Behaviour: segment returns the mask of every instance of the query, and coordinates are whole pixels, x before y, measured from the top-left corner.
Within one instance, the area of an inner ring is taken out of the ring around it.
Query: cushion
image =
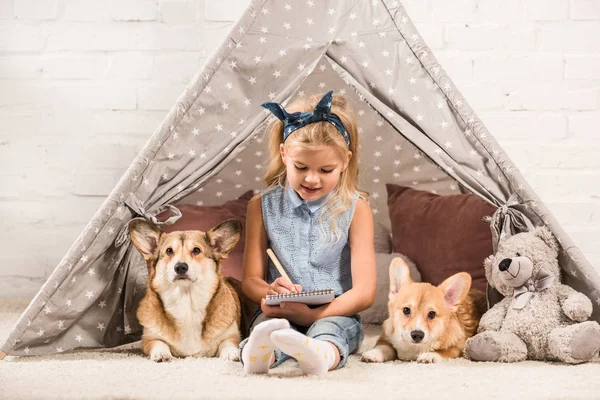
[[[389,229],[382,223],[378,221],[375,221],[374,226],[374,249],[376,253],[386,253],[388,254],[392,252],[392,242],[391,233]]]
[[[193,230],[208,231],[225,220],[233,218],[239,220],[242,224],[242,230],[240,239],[227,258],[222,261],[221,266],[222,275],[241,279],[242,274],[243,256],[245,241],[245,224],[248,201],[253,197],[254,193],[251,189],[237,199],[229,201],[217,206],[201,206],[186,204],[182,204],[175,206],[182,212],[182,217],[173,224],[161,227],[164,232],[170,232],[182,230]],[[163,220],[168,216],[160,214],[158,219]]]
[[[473,288],[485,290],[487,284],[483,264],[484,259],[493,253],[491,231],[488,223],[483,221],[483,216],[490,216],[496,211],[495,207],[473,194],[463,194],[443,196],[393,184],[387,184],[389,214],[392,228],[392,239],[394,251],[404,254],[415,262],[424,281],[437,285],[453,274],[464,271],[471,275]]]
[[[370,308],[359,313],[362,319],[363,323],[372,324],[380,324],[388,318],[388,298],[390,282],[389,277],[389,267],[393,258],[398,257],[402,257],[406,262],[409,267],[411,279],[416,282],[421,282],[420,274],[412,261],[400,254],[396,253],[389,254],[385,253],[376,253],[377,280],[376,295],[375,302]]]

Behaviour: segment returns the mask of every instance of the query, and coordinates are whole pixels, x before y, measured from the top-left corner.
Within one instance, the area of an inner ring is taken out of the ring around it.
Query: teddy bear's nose
[[[503,259],[499,264],[499,269],[500,271],[504,271],[508,270],[512,261],[510,258],[505,258],[507,259]]]

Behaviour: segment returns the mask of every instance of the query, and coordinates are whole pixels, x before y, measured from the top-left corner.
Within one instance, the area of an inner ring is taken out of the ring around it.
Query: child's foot
[[[244,366],[244,372],[247,374],[254,374],[267,373],[274,358],[274,346],[271,340],[270,336],[273,331],[289,328],[289,322],[285,319],[270,319],[259,324],[254,328],[247,342],[242,351],[242,359]]]
[[[335,362],[335,353],[331,343],[324,341],[310,338],[292,329],[284,329],[272,332],[271,337],[273,344],[287,354],[295,358],[298,362],[303,372],[307,374],[313,374],[318,375],[326,373],[332,367]]]

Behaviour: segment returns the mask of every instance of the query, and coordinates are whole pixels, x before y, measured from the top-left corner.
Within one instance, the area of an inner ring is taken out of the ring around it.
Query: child
[[[357,126],[355,118],[344,97],[330,93],[292,104],[289,113],[278,103],[263,103],[279,120],[270,126],[269,143],[271,162],[265,179],[269,189],[249,201],[246,226],[246,240],[242,284],[243,293],[253,301],[262,304],[251,325],[251,336],[240,344],[240,356],[246,373],[264,373],[291,357],[296,359],[304,373],[319,374],[345,366],[349,354],[357,350],[364,336],[363,326],[357,313],[371,306],[375,299],[376,279],[372,213],[364,193],[358,191]],[[279,306],[265,305],[265,295],[328,288],[335,289],[335,298],[331,303],[313,308],[301,303],[283,303]],[[293,282],[281,277],[265,251],[271,247]]]

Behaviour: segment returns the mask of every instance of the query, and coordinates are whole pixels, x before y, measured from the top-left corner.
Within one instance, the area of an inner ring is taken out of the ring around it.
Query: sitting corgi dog
[[[130,235],[133,243],[143,256],[149,266],[148,289],[137,310],[137,317],[143,327],[142,344],[143,352],[156,362],[167,361],[176,356],[218,357],[228,360],[238,360],[238,345],[256,306],[242,295],[240,282],[232,278],[224,278],[220,271],[220,261],[226,257],[239,240],[242,227],[239,221],[227,220],[207,232],[195,231],[179,231],[164,233],[152,224],[142,219],[135,219],[129,224]]]
[[[382,327],[383,333],[374,348],[364,353],[361,360],[365,362],[383,362],[396,359],[429,363],[439,362],[445,359],[455,358],[462,354],[466,339],[475,334],[481,317],[487,308],[485,293],[475,290],[469,291],[471,284],[471,276],[463,271],[448,278],[437,287],[427,283],[415,283],[411,280],[408,265],[400,258],[394,258],[390,265],[389,319],[385,320]]]

